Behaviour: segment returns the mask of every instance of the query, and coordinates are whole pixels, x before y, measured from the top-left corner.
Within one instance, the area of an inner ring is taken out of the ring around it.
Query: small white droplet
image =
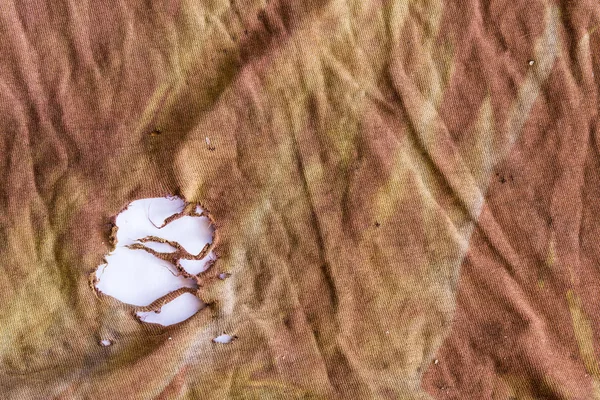
[[[100,340],[100,342],[99,342],[101,346],[106,347],[111,346],[113,342],[112,341],[107,339],[102,339],[104,340]]]
[[[172,337],[168,337],[168,340],[172,340]]]
[[[439,359],[435,359],[434,361],[434,365],[435,363],[437,365],[439,361],[437,360]]]
[[[528,63],[529,66],[533,66],[535,62],[534,60],[529,60]]]

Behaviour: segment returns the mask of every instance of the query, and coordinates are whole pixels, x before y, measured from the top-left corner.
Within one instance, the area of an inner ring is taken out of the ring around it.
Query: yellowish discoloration
[[[537,400],[541,398],[545,398],[544,392],[547,392],[549,397],[554,392],[550,389],[554,387],[547,377],[542,378],[541,382],[535,382],[539,385],[537,388],[532,385],[532,381],[528,378],[510,374],[501,374],[495,382],[495,383],[492,395],[492,400],[518,399],[519,400]],[[567,396],[566,398],[570,400]]]
[[[540,289],[544,289],[545,285],[545,281],[542,279],[538,279],[537,284],[538,288]]]
[[[559,39],[560,11],[558,7],[554,6],[549,6],[546,10],[545,21],[546,23],[544,32],[541,38],[537,41],[535,51],[535,63],[525,80],[520,86],[517,99],[513,106],[505,127],[507,132],[508,140],[505,151],[508,151],[520,136],[535,102],[540,95],[542,82],[546,81],[550,74],[561,49]]]
[[[486,191],[495,166],[497,161],[497,157],[498,145],[495,138],[496,133],[494,122],[493,110],[490,96],[488,95],[481,106],[475,123],[472,129],[472,133],[468,135],[466,143],[460,149],[466,164],[472,173],[478,187],[484,192]]]
[[[579,350],[587,372],[592,376],[596,382],[600,381],[600,367],[597,360],[594,341],[594,331],[592,323],[589,318],[585,313],[581,301],[573,290],[568,290],[566,295],[572,319],[573,327]]]

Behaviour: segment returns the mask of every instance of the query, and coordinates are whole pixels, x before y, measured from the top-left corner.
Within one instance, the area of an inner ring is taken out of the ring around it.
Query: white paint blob
[[[163,257],[176,252],[177,248],[161,240],[167,240],[183,249],[193,256],[197,256],[206,246],[211,244],[214,233],[214,229],[208,217],[200,216],[203,211],[199,206],[194,211],[199,215],[182,215],[186,204],[184,200],[178,197],[166,197],[137,200],[133,202],[117,216],[115,221],[117,229],[115,236],[116,242],[115,249],[105,257],[106,263],[99,266],[95,274],[95,284],[98,291],[125,303],[135,306],[146,306],[181,288],[198,288],[193,277],[186,277],[175,265],[152,254],[143,248],[129,248],[130,244],[153,250]],[[162,307],[160,312],[137,312],[142,321],[168,325],[180,322],[189,318],[201,309],[205,304],[191,293],[184,293]],[[175,259],[188,274],[196,275],[206,270],[215,257],[212,251],[201,260]]]
[[[161,307],[160,312],[137,312],[136,314],[141,321],[148,323],[153,323],[165,326],[173,325],[186,320],[195,314],[204,307],[204,303],[197,297],[190,293],[185,293]]]
[[[235,338],[235,336],[232,336],[227,334],[223,334],[218,336],[213,339],[213,342],[221,344],[228,344],[232,342]]]

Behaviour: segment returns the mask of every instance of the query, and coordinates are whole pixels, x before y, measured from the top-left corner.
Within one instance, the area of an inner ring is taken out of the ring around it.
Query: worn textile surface
[[[599,332],[600,312],[599,230],[600,180],[597,110],[600,3],[590,0],[339,1],[315,0],[14,1],[2,0],[0,10],[0,169],[1,173],[0,390],[3,399],[585,399],[600,398]],[[88,279],[108,250],[112,218],[133,199],[178,194],[204,205],[217,221],[217,268],[232,277],[203,287],[203,299],[212,305],[191,319],[170,329],[140,324],[126,305],[91,290]],[[210,340],[225,330],[239,337],[230,345],[216,345]],[[111,347],[97,345],[104,336],[115,339]]]

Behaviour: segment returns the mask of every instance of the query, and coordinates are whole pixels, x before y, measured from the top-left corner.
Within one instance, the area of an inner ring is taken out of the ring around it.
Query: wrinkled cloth
[[[248,0],[78,1],[3,1],[0,10],[0,169],[1,173],[0,394],[9,399],[600,399],[599,332],[600,313],[599,220],[598,90],[600,3],[591,0],[339,1]],[[172,328],[140,323],[129,306],[94,291],[89,278],[109,249],[114,216],[134,199],[178,195],[207,209],[216,222],[216,269],[231,276],[200,288],[208,308]],[[238,339],[221,345],[211,340],[225,331]]]

